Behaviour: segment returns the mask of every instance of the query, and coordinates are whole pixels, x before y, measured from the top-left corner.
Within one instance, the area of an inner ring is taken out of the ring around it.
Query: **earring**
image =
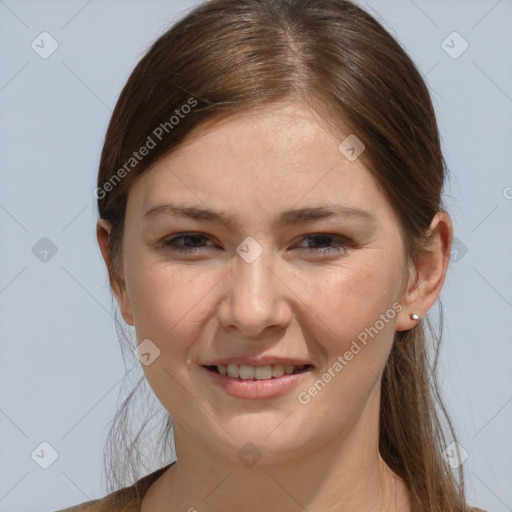
[[[410,316],[411,319],[414,320],[418,320],[419,318],[420,317],[416,314],[414,313],[413,312]]]

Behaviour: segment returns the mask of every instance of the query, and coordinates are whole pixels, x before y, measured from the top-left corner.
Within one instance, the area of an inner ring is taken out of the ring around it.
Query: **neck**
[[[227,510],[243,510],[249,512],[258,512],[265,510],[324,512],[340,511],[340,503],[344,512],[409,511],[408,499],[406,486],[383,461],[378,450],[378,407],[379,393],[375,392],[369,400],[359,419],[351,428],[347,435],[334,436],[319,448],[279,464],[264,465],[259,462],[251,467],[245,467],[214,452],[208,444],[190,436],[190,431],[175,422],[175,436],[178,459],[155,483],[144,498],[142,512],[150,511],[155,512],[175,510],[219,512]]]

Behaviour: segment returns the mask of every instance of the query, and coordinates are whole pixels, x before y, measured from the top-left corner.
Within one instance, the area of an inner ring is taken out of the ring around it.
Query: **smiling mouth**
[[[284,364],[280,364],[260,366],[239,365],[235,364],[224,365],[221,364],[217,365],[211,365],[203,366],[208,370],[227,377],[240,380],[269,380],[287,375],[303,373],[314,367],[310,364],[299,366]]]

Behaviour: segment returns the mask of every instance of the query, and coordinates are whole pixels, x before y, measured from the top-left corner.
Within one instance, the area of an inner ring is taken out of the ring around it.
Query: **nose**
[[[243,337],[258,337],[266,329],[272,327],[285,327],[289,324],[291,315],[290,298],[294,295],[286,285],[286,280],[275,264],[270,249],[265,249],[256,260],[249,263],[237,254],[232,270],[226,275],[226,295],[218,311],[219,322],[226,329],[236,329]]]

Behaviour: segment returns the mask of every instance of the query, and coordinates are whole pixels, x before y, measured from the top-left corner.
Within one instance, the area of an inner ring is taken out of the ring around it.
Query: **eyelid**
[[[324,248],[317,248],[299,247],[298,250],[309,252],[314,255],[331,254],[340,254],[346,251],[346,249],[355,245],[352,240],[345,236],[335,234],[326,232],[312,232],[301,235],[300,239],[295,243],[299,243],[311,237],[324,237],[333,240],[337,244],[330,247]],[[197,236],[212,242],[212,236],[202,232],[194,231],[192,232],[182,232],[173,234],[170,238],[164,239],[161,245],[174,252],[185,254],[196,254],[202,252],[206,248],[210,248],[213,246],[197,247],[177,246],[180,248],[172,247],[171,243],[188,236],[192,237]]]

